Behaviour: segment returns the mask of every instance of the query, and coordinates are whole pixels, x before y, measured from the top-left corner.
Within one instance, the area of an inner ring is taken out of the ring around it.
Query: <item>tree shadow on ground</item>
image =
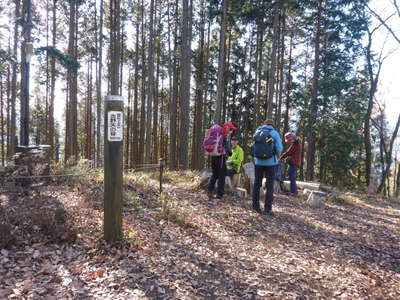
[[[278,240],[282,243],[292,245],[298,244],[301,245],[305,242],[311,242],[316,248],[323,243],[332,248],[333,253],[339,258],[344,258],[351,262],[356,257],[359,262],[358,264],[361,268],[369,264],[373,264],[380,268],[386,269],[396,273],[400,273],[400,257],[395,254],[400,252],[400,244],[387,245],[391,253],[386,252],[377,241],[383,241],[382,236],[390,240],[398,241],[399,237],[394,235],[394,231],[390,236],[386,227],[368,223],[362,220],[359,220],[352,215],[352,211],[347,215],[336,206],[330,205],[322,209],[315,209],[304,206],[296,200],[292,200],[277,198],[275,203],[275,207],[277,211],[276,216],[272,219],[255,216],[257,223],[245,216],[244,223],[251,224],[249,227],[258,231],[262,234]],[[364,210],[360,207],[356,206],[357,216],[366,216],[372,219],[376,218],[373,210]],[[376,229],[368,232],[368,237],[363,231],[363,227],[374,228]],[[229,229],[232,231],[237,230],[237,223]],[[329,231],[323,228],[327,225],[333,230]],[[340,232],[345,228],[347,232]],[[299,252],[305,251],[300,248]],[[389,221],[388,224],[395,224]],[[244,206],[239,203],[239,207]],[[378,216],[377,220],[381,220]]]

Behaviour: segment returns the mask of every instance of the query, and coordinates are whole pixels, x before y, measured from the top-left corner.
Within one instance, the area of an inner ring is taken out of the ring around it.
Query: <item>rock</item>
[[[320,208],[324,206],[324,202],[326,194],[323,192],[315,191],[311,191],[311,192],[308,197],[307,202],[310,206],[316,208]]]
[[[207,168],[206,168],[201,171],[200,182],[200,188],[205,189],[207,188],[209,180],[212,174],[212,173],[211,169]]]
[[[90,169],[92,167],[93,163],[93,161],[88,159],[80,159],[77,164],[78,167],[82,169]]]
[[[248,193],[251,195],[253,189],[255,176],[254,169],[254,164],[252,163],[247,163],[243,165],[244,175],[245,173],[244,185]]]

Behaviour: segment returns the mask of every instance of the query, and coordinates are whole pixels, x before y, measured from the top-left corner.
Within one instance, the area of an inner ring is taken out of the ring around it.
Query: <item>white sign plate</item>
[[[108,140],[109,142],[122,141],[123,139],[123,113],[119,111],[109,111],[108,114]]]

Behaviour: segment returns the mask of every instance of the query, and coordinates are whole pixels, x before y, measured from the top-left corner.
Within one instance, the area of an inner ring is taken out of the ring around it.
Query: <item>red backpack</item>
[[[225,153],[225,150],[223,146],[224,133],[224,129],[219,125],[213,125],[208,131],[208,135],[204,138],[203,145],[204,149],[209,155],[214,156],[219,156]]]

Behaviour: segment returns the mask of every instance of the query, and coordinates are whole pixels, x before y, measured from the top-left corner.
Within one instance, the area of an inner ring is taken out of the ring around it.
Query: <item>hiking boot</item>
[[[223,195],[217,195],[216,198],[219,199],[223,199]]]
[[[214,197],[213,193],[211,192],[207,192],[207,196],[209,200],[212,200]]]
[[[263,214],[263,215],[267,216],[272,217],[275,215],[272,210],[266,210],[268,211],[264,211]]]
[[[261,213],[261,209],[260,208],[256,208],[252,207],[252,209],[251,207],[252,211],[259,213]]]

